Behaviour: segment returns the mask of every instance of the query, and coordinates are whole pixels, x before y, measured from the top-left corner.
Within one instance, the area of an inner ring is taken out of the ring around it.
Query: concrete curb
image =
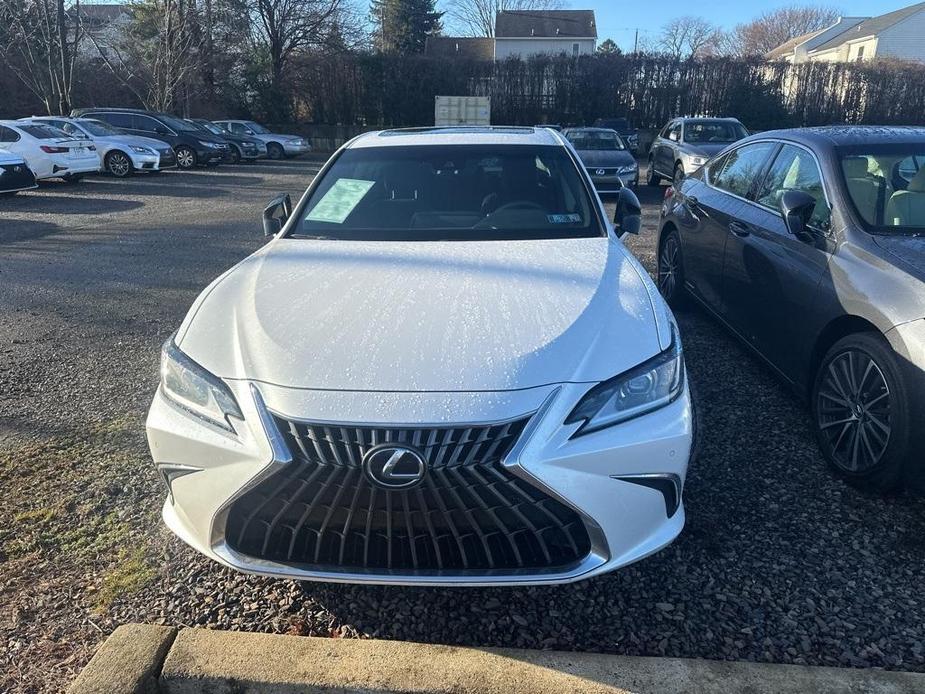
[[[156,691],[165,694],[303,694],[307,692],[430,693],[477,694],[533,694],[537,692],[586,692],[590,694],[661,694],[668,691],[689,694],[779,694],[783,692],[813,694],[911,694],[925,691],[925,674],[737,662],[617,656],[581,653],[452,647],[391,641],[329,639],[193,629],[182,629],[170,645],[162,628],[133,625],[119,628],[102,647],[72,687],[71,692],[139,692],[120,678],[107,688],[106,677],[124,677],[124,665],[132,659],[115,657],[120,648],[161,656],[150,661],[144,672],[159,672]],[[170,646],[161,651],[150,647],[157,640]],[[131,639],[149,644],[140,649]]]
[[[177,635],[177,630],[171,627],[136,624],[122,625],[115,630],[97,651],[91,660],[69,689],[70,694],[106,694],[118,692],[128,694],[156,694],[161,691],[158,682],[161,667]]]

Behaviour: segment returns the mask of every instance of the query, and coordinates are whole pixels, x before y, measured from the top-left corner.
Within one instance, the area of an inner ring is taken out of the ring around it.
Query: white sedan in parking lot
[[[101,167],[100,158],[95,145],[85,140],[74,139],[62,131],[48,125],[27,123],[17,121],[3,120],[0,124],[0,148],[16,153],[22,156],[37,179],[61,178],[68,182],[76,182],[85,174],[99,172]]]
[[[146,423],[153,459],[168,491],[162,517],[173,532],[207,556],[241,571],[300,579],[369,583],[463,585],[562,583],[587,578],[641,559],[670,543],[684,527],[682,489],[693,444],[693,414],[677,324],[650,278],[619,237],[640,230],[640,204],[630,189],[620,189],[612,223],[575,151],[563,136],[547,128],[489,128],[398,130],[364,134],[337,152],[293,211],[285,195],[264,210],[264,228],[275,239],[212,283],[162,350],[161,381]]]
[[[88,118],[73,118],[54,116],[23,118],[21,122],[46,124],[61,130],[71,137],[90,141],[95,145],[104,170],[119,178],[128,176],[138,171],[158,172],[166,168],[176,168],[176,156],[171,147],[163,141],[136,135],[127,134],[101,121]]]

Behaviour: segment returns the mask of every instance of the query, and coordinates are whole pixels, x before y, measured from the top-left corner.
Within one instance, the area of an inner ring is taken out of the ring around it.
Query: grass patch
[[[18,523],[41,525],[50,521],[54,518],[56,511],[51,508],[40,508],[16,513],[13,517],[13,522]]]
[[[98,612],[103,612],[115,601],[124,596],[137,592],[143,588],[156,576],[156,572],[148,563],[143,550],[137,549],[130,552],[125,551],[121,552],[115,566],[105,574],[101,588],[97,596],[95,607]]]

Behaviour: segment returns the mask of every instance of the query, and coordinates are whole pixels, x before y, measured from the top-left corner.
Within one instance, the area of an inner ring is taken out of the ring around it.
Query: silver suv
[[[655,187],[664,179],[674,181],[681,179],[700,168],[708,159],[721,151],[731,144],[747,136],[749,131],[735,118],[678,118],[669,122],[654,140],[649,153],[647,184]]]

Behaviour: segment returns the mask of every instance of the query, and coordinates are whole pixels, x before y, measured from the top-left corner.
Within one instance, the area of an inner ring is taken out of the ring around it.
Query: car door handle
[[[740,222],[736,221],[731,221],[728,226],[729,230],[735,235],[740,237],[744,237],[749,236],[751,232],[748,227],[744,224]]]

